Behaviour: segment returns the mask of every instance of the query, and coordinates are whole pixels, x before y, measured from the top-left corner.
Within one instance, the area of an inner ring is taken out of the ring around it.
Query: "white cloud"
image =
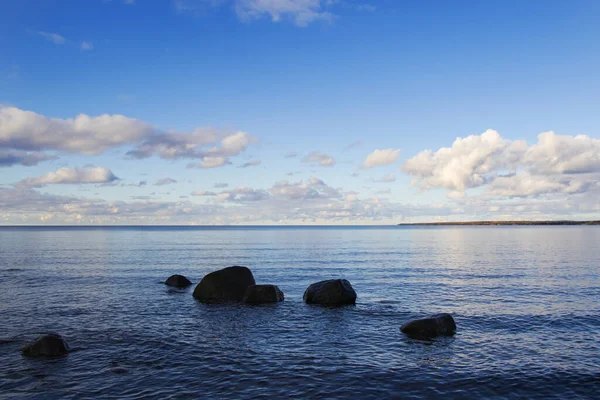
[[[225,188],[229,186],[228,183],[220,182],[218,182],[213,185],[214,188]]]
[[[396,149],[377,149],[370,153],[366,158],[363,164],[363,168],[371,168],[377,166],[389,165],[396,162],[400,154],[400,150]]]
[[[199,190],[197,190],[191,193],[192,196],[216,196],[216,193],[209,191],[201,189]]]
[[[126,145],[137,145],[134,149],[127,153],[131,158],[141,159],[156,155],[164,159],[179,159],[183,158],[200,159],[200,163],[193,165],[202,168],[210,168],[230,164],[229,157],[237,156],[251,144],[257,142],[256,138],[245,132],[237,132],[221,131],[209,128],[199,128],[189,133],[184,133],[171,131],[163,132],[145,122],[120,115],[102,115],[95,117],[81,114],[71,119],[49,118],[30,111],[26,111],[13,107],[0,107],[0,150],[25,151],[58,151],[91,155],[97,155],[111,149]]]
[[[86,50],[90,50],[94,49],[94,45],[90,42],[86,41],[82,41],[81,44],[80,49],[85,51]]]
[[[302,160],[303,162],[312,163],[318,163],[318,165],[323,167],[327,167],[335,165],[335,161],[333,157],[321,152],[314,151],[305,156]]]
[[[49,118],[30,111],[24,111],[14,107],[0,107],[0,148],[10,148],[29,151],[34,150],[59,150],[71,153],[78,153],[90,155],[97,155],[111,148],[137,141],[151,134],[155,130],[152,126],[144,122],[120,115],[104,115],[93,117],[81,114],[72,119]]]
[[[320,20],[325,21],[331,21],[333,18],[333,14],[324,10],[324,6],[333,3],[329,1],[313,0],[236,0],[235,5],[236,14],[243,20],[247,20],[258,19],[267,16],[274,22],[278,22],[285,18],[289,18],[294,21],[297,26],[304,27],[312,22]]]
[[[600,172],[600,140],[583,135],[573,136],[560,136],[551,131],[538,135],[538,142],[530,146],[523,140],[514,141],[503,139],[496,131],[488,130],[482,134],[456,139],[451,148],[442,148],[434,152],[427,150],[406,161],[401,168],[414,177],[413,183],[425,190],[435,188],[444,188],[450,190],[453,197],[458,198],[469,188],[486,187],[488,197],[528,197],[560,193],[568,195],[592,190]]]
[[[0,149],[0,167],[4,167],[16,165],[31,166],[37,165],[39,162],[58,159],[58,157],[53,155],[49,155],[41,152],[28,152],[16,150],[4,150]]]
[[[285,154],[284,158],[295,158],[299,155],[295,152],[290,152],[286,154]]]
[[[59,34],[55,33],[51,33],[40,31],[36,33],[40,36],[56,45],[62,45],[66,43],[66,38],[63,36]]]
[[[173,179],[174,178],[166,177],[168,178],[163,178],[156,181],[155,184],[157,186],[162,186],[177,183],[177,180]]]
[[[396,180],[396,176],[392,174],[385,174],[383,177],[378,180],[374,181],[376,182],[387,183],[395,182]]]
[[[51,184],[90,184],[109,183],[119,179],[108,169],[103,167],[89,167],[87,168],[61,168],[54,172],[50,172],[44,175],[37,177],[27,178],[19,183],[29,186],[39,186]]]
[[[246,168],[260,165],[261,164],[261,160],[252,160],[250,161],[245,163],[239,166],[238,168]]]
[[[189,168],[214,168],[224,166],[232,163],[225,157],[204,157],[201,162],[197,163],[190,163],[186,166]]]

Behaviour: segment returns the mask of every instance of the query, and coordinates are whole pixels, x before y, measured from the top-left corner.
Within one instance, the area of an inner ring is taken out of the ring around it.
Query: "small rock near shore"
[[[182,275],[181,275],[176,274],[171,276],[166,280],[165,285],[175,287],[182,288],[188,287],[193,284],[192,283],[189,279]]]
[[[349,281],[345,279],[332,279],[311,284],[306,290],[303,296],[304,301],[308,304],[317,304],[327,306],[332,306],[351,305],[355,304],[357,296]]]
[[[247,267],[241,266],[232,266],[206,274],[194,290],[193,295],[198,301],[207,303],[218,302],[239,302],[243,300],[247,287],[256,283],[252,273]]]
[[[456,325],[452,315],[445,313],[433,315],[427,318],[410,321],[401,326],[400,330],[410,337],[418,339],[430,339],[439,336],[451,336],[455,334],[456,330]]]
[[[34,342],[24,347],[21,351],[22,355],[26,357],[58,357],[66,355],[69,351],[69,347],[64,338],[57,334],[47,334],[40,337]]]
[[[274,303],[279,302],[284,300],[284,295],[282,291],[275,285],[265,284],[260,285],[254,285],[248,286],[245,292],[243,300],[244,303],[253,304]]]

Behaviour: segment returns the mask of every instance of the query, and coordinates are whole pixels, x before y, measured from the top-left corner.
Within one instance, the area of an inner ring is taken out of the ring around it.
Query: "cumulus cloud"
[[[320,166],[327,167],[335,165],[335,161],[334,158],[324,153],[316,151],[311,152],[302,159],[303,162],[310,163],[316,163]]]
[[[131,158],[142,159],[156,155],[161,158],[170,160],[187,158],[200,160],[194,167],[211,168],[230,164],[229,158],[240,154],[251,144],[257,142],[256,138],[245,132],[233,132],[221,131],[208,128],[200,128],[188,133],[170,131],[162,132],[148,123],[121,115],[104,115],[93,117],[81,114],[72,119],[49,118],[30,111],[26,111],[13,107],[0,107],[0,150],[27,151],[54,151],[92,155],[97,155],[111,149],[126,145],[137,145],[126,154]]]
[[[370,168],[378,166],[389,165],[395,163],[399,156],[401,150],[389,148],[391,149],[377,149],[375,150],[367,156],[363,164],[363,168]]]
[[[499,133],[493,130],[488,130],[481,134],[456,139],[451,148],[442,148],[434,152],[426,150],[406,161],[402,166],[403,171],[414,177],[413,182],[422,189],[444,188],[450,190],[453,197],[458,197],[468,189],[482,187],[486,187],[488,196],[511,197],[528,197],[556,193],[571,194],[589,190],[592,186],[589,182],[595,182],[600,174],[600,140],[583,135],[573,136],[562,136],[552,132],[546,132],[538,135],[538,142],[530,146],[525,141],[519,140],[513,141],[502,138]]]
[[[202,128],[189,133],[170,132],[155,134],[149,137],[134,150],[127,153],[130,157],[138,159],[148,158],[155,154],[164,159],[200,159],[200,163],[192,163],[189,167],[212,168],[230,164],[229,157],[238,155],[245,150],[251,144],[258,140],[246,132],[239,132],[231,133]],[[217,142],[219,146],[214,146]]]
[[[58,159],[58,157],[53,155],[46,154],[41,152],[29,152],[14,150],[4,150],[0,149],[0,167],[4,167],[16,165],[31,166],[37,165],[39,162]]]
[[[295,158],[299,155],[295,152],[290,152],[286,154],[285,154],[284,158]]]
[[[87,168],[60,168],[54,172],[50,172],[44,175],[37,177],[27,178],[19,183],[29,186],[41,186],[51,184],[90,184],[109,183],[119,179],[108,169],[103,167],[89,167]]]
[[[154,132],[154,128],[147,123],[120,115],[104,115],[93,117],[81,114],[72,119],[49,118],[30,111],[26,111],[13,107],[0,107],[0,148],[10,148],[19,150],[32,151],[54,150],[91,155],[97,155],[111,148],[138,141]]]
[[[163,178],[156,181],[155,184],[157,186],[162,186],[177,183],[177,180],[173,179],[174,178],[166,177],[168,178]]]
[[[59,34],[40,31],[36,33],[43,38],[47,40],[56,45],[64,45],[66,42],[66,38],[63,36]]]
[[[217,182],[212,186],[215,188],[225,188],[229,186],[228,183],[221,182]]]

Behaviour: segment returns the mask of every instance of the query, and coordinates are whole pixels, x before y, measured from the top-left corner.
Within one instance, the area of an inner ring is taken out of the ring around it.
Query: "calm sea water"
[[[389,228],[95,228],[0,228],[0,398],[261,398],[293,397],[306,398],[598,398],[600,391],[600,227],[467,227]],[[269,306],[206,305],[196,302],[189,290],[171,290],[159,283],[174,273],[182,273],[196,283],[208,272],[232,265],[247,265],[259,283],[275,283],[285,292],[285,302]],[[337,309],[304,305],[301,294],[311,282],[338,277],[349,279],[358,294],[357,305]],[[401,324],[410,319],[440,312],[453,313],[458,327],[457,336],[425,342],[407,338],[398,330]],[[18,351],[23,345],[45,331],[62,333],[75,351],[63,359],[25,360]]]

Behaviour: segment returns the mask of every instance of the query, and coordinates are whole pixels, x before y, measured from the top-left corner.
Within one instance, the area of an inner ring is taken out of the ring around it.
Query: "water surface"
[[[335,398],[594,398],[600,390],[600,227],[567,227],[214,228],[0,228],[0,397],[96,399],[102,398],[249,398],[281,396]],[[193,288],[175,291],[159,283],[174,273],[182,273],[196,283],[208,272],[230,265],[247,265],[259,283],[276,283],[285,293],[286,301],[275,306],[202,305],[192,298]],[[350,280],[358,294],[357,306],[332,308],[304,305],[301,294],[312,281],[340,277]],[[398,327],[407,320],[440,312],[452,313],[459,328],[456,336],[427,342],[410,339],[401,334]],[[76,351],[64,358],[52,360],[23,359],[18,349],[42,332],[60,332]]]

